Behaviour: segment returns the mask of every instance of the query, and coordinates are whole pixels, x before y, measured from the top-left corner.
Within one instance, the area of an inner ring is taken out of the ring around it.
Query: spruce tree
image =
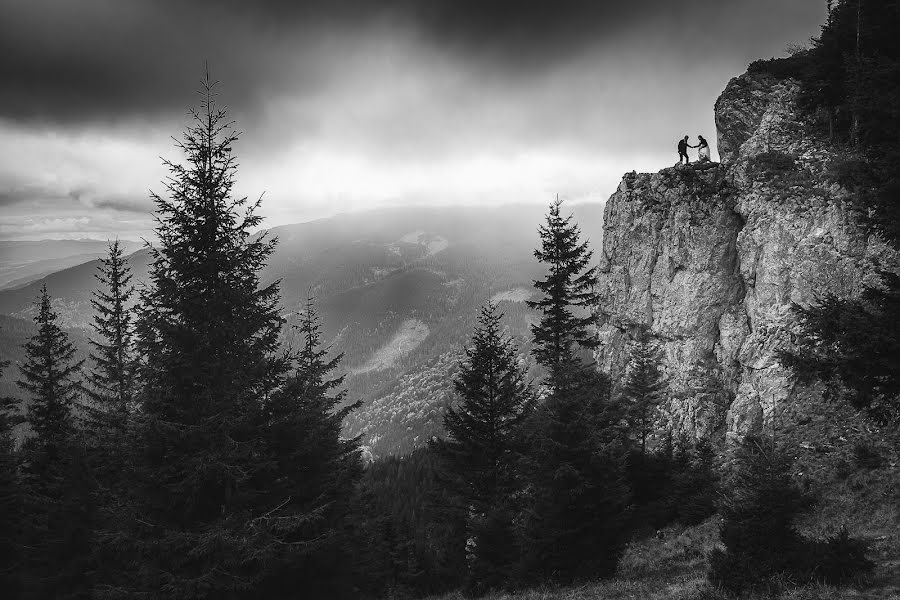
[[[640,440],[641,455],[646,456],[646,439],[654,431],[654,424],[665,389],[665,382],[659,368],[660,355],[659,350],[651,340],[647,329],[642,329],[631,351],[623,389],[623,397],[626,407],[626,414],[632,434]]]
[[[724,550],[715,549],[711,557],[710,582],[737,594],[751,588],[770,588],[776,576],[783,574],[790,576],[797,574],[805,563],[803,555],[805,545],[795,525],[796,518],[811,507],[813,499],[793,482],[790,472],[791,463],[788,457],[774,446],[774,442],[748,437],[736,453],[733,470],[724,487],[727,492],[720,510],[723,518],[720,533]]]
[[[132,508],[137,545],[133,549],[130,580],[115,585],[160,598],[223,598],[254,597],[287,589],[321,590],[344,582],[325,579],[333,573],[331,540],[342,526],[340,506],[335,503],[335,480],[352,481],[353,444],[339,440],[341,411],[331,412],[306,382],[292,375],[293,356],[279,351],[281,326],[278,283],[262,286],[258,275],[276,243],[252,232],[259,224],[258,203],[233,196],[236,166],[232,150],[238,137],[214,99],[213,85],[206,77],[200,110],[192,112],[193,122],[178,145],[187,157],[184,165],[166,161],[170,172],[165,196],[156,195],[159,246],[153,249],[148,286],[142,293],[136,332],[142,362],[137,465]]]
[[[87,376],[86,392],[106,421],[122,424],[133,403],[136,363],[133,355],[131,304],[134,287],[130,284],[132,276],[119,241],[115,240],[109,246],[108,256],[102,259],[96,277],[102,288],[93,292],[92,306],[95,311],[93,327],[97,337],[90,340],[93,350],[90,356],[94,366]]]
[[[612,575],[624,549],[628,533],[630,492],[626,476],[627,439],[621,424],[623,413],[611,399],[608,380],[603,374],[572,364],[558,373],[557,384],[543,403],[537,408],[526,439],[527,452],[522,465],[528,496],[528,508],[524,522],[524,547],[526,551],[522,567],[523,577],[534,579],[550,578],[561,582]]]
[[[340,353],[329,359],[330,348],[322,346],[321,324],[312,296],[308,296],[306,301],[298,330],[301,340],[300,349],[297,357],[295,375],[298,383],[302,388],[305,401],[317,405],[326,413],[333,413],[339,424],[346,415],[360,406],[360,402],[341,408],[346,398],[346,390],[341,389],[345,376],[331,376],[339,367],[344,355]]]
[[[528,306],[537,309],[542,313],[540,323],[531,326],[535,347],[533,353],[538,361],[549,370],[552,383],[559,375],[565,364],[573,361],[576,344],[586,348],[596,347],[598,342],[589,329],[596,323],[596,315],[592,312],[599,298],[594,289],[597,282],[596,267],[587,268],[593,255],[586,242],[580,242],[580,231],[578,225],[572,222],[572,216],[562,217],[560,211],[562,201],[557,198],[551,205],[544,225],[540,226],[541,248],[534,251],[534,255],[539,261],[548,265],[549,273],[545,279],[533,281],[535,285],[545,296],[537,301],[527,301]],[[578,309],[589,314],[575,314]]]
[[[803,384],[818,378],[828,383],[829,395],[843,395],[857,408],[866,410],[875,421],[883,424],[900,423],[900,361],[895,360],[900,353],[900,322],[896,317],[900,312],[900,276],[890,273],[883,273],[883,287],[868,287],[859,299],[842,299],[828,294],[807,307],[794,304],[792,311],[796,318],[796,346],[779,354],[782,364],[791,369]]]
[[[89,579],[92,512],[89,481],[81,448],[76,437],[74,408],[81,386],[77,376],[83,361],[75,361],[75,348],[57,322],[59,317],[52,308],[49,294],[44,284],[35,321],[39,331],[25,344],[26,358],[20,369],[23,377],[16,383],[31,396],[25,416],[34,435],[25,441],[22,452],[22,483],[24,520],[28,523],[22,532],[22,587],[25,597],[84,598],[92,584]]]
[[[72,412],[80,386],[76,378],[83,363],[75,360],[75,347],[68,341],[68,336],[57,323],[58,316],[51,306],[51,301],[46,285],[42,285],[37,314],[34,319],[39,331],[25,344],[26,358],[20,368],[22,377],[17,381],[17,385],[31,396],[27,411],[27,419],[35,436],[30,442],[45,447],[51,447],[63,443],[72,431],[73,425]]]
[[[263,406],[268,425],[267,453],[278,467],[266,478],[270,495],[290,498],[298,517],[293,524],[272,522],[286,528],[286,542],[299,544],[292,560],[281,564],[256,590],[261,595],[276,595],[285,589],[302,589],[311,597],[340,597],[352,595],[353,578],[349,574],[354,536],[347,518],[353,506],[354,489],[362,474],[358,438],[341,438],[344,418],[359,406],[360,402],[348,403],[342,386],[344,375],[334,376],[344,355],[328,356],[330,348],[322,345],[321,325],[312,298],[308,296],[299,327],[300,343],[293,370],[281,387],[269,395]]]
[[[502,334],[501,325],[502,316],[495,303],[489,302],[480,312],[471,347],[467,348],[453,384],[460,403],[448,409],[444,417],[444,427],[450,439],[438,445],[468,516],[468,535],[475,542],[469,549],[469,588],[475,592],[482,592],[507,582],[514,559],[514,541],[512,519],[515,509],[510,500],[517,487],[516,475],[517,461],[516,443],[522,424],[531,412],[533,400],[524,369],[519,363],[514,342]]]

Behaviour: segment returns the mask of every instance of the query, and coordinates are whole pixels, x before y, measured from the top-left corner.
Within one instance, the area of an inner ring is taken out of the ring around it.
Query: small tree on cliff
[[[467,529],[475,544],[468,557],[469,569],[469,587],[477,593],[504,584],[509,577],[514,558],[513,512],[510,502],[517,485],[515,472],[518,456],[515,450],[515,442],[522,424],[530,413],[533,397],[512,340],[501,333],[501,315],[495,303],[490,302],[481,309],[473,339],[454,381],[454,388],[461,401],[456,407],[450,407],[444,415],[444,426],[450,439],[438,445],[468,516]]]
[[[541,248],[534,251],[534,255],[539,261],[548,265],[549,273],[545,279],[534,281],[534,285],[543,293],[543,299],[527,302],[528,306],[542,312],[540,323],[531,326],[535,347],[533,353],[538,361],[550,371],[550,382],[555,384],[565,365],[575,360],[574,348],[576,344],[586,348],[595,348],[599,343],[590,331],[590,327],[596,324],[597,316],[592,312],[598,301],[598,296],[594,290],[597,282],[596,267],[588,268],[592,255],[587,242],[580,242],[580,231],[578,225],[572,222],[572,216],[562,217],[560,211],[562,201],[557,198],[551,205],[544,225],[540,226]],[[588,315],[579,316],[574,313],[578,309],[590,311]]]
[[[652,433],[656,416],[665,391],[665,381],[659,369],[660,352],[657,346],[651,341],[649,332],[644,327],[640,332],[631,352],[622,395],[626,405],[626,413],[632,433],[640,440],[641,454],[646,456],[646,439]]]

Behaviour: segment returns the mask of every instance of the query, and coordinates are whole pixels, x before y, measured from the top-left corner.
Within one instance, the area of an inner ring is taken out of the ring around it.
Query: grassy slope
[[[887,432],[871,425],[860,415],[840,404],[823,402],[819,390],[807,390],[786,410],[781,411],[777,435],[780,443],[796,457],[795,468],[797,481],[815,492],[819,500],[813,511],[798,520],[797,525],[806,536],[817,537],[832,535],[845,526],[853,536],[866,540],[870,545],[869,556],[876,564],[875,571],[852,586],[841,588],[813,585],[787,590],[779,597],[785,600],[834,600],[846,598],[900,599],[900,432]],[[718,542],[718,516],[695,527],[672,526],[663,531],[662,539],[654,537],[632,542],[621,562],[616,578],[567,588],[549,588],[488,596],[486,600],[582,600],[593,599],[624,600],[716,600],[726,598],[706,583],[707,555]],[[854,450],[861,443],[873,448],[881,458],[878,467],[861,465]],[[462,594],[451,594],[441,600],[462,600]],[[763,595],[751,595],[749,600],[762,600]]]

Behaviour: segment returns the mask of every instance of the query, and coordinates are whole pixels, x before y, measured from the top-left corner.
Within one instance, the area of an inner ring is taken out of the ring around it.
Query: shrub
[[[870,572],[874,567],[874,563],[865,556],[867,545],[864,541],[850,537],[846,528],[842,528],[839,533],[823,541],[815,541],[809,542],[807,555],[810,561],[808,572],[808,579],[819,582],[834,585],[846,584],[862,573]]]
[[[876,448],[865,442],[857,442],[854,446],[853,450],[854,458],[856,465],[865,469],[876,469],[883,465],[883,458]]]
[[[751,62],[748,66],[748,72],[754,74],[767,74],[779,79],[796,79],[802,82],[810,79],[815,68],[814,57],[810,50],[802,50],[789,57],[783,58],[762,59]]]
[[[766,447],[757,439],[749,438],[736,455],[736,466],[727,487],[729,491],[722,508],[723,521],[720,534],[724,549],[718,548],[711,553],[709,579],[712,584],[734,594],[755,590],[773,593],[788,587],[813,582],[835,585],[847,583],[860,574],[871,570],[875,566],[865,555],[867,547],[863,541],[851,538],[846,530],[824,540],[810,540],[800,535],[793,524],[794,518],[812,506],[813,499],[796,485],[790,475],[790,462],[782,452]]]
[[[830,161],[827,166],[827,171],[826,175],[827,179],[851,190],[857,190],[864,188],[871,187],[875,183],[873,174],[869,162],[860,158],[842,158]]]
[[[796,168],[795,156],[779,151],[767,151],[756,155],[751,158],[751,165],[754,171],[758,173],[776,174],[785,173],[792,171]]]
[[[728,491],[721,508],[723,519],[720,535],[725,550],[718,549],[711,554],[709,580],[714,584],[736,594],[749,589],[773,591],[784,576],[793,576],[802,560],[803,541],[794,525],[794,518],[811,507],[813,500],[796,486],[790,476],[790,462],[782,452],[768,447],[760,440],[749,437],[735,455],[735,467],[726,487]]]
[[[688,463],[686,467],[676,472],[673,476],[671,500],[675,519],[683,525],[697,525],[715,513],[718,494],[718,481],[714,470],[713,461],[714,453],[711,443],[706,439],[700,439],[694,446],[688,454]]]

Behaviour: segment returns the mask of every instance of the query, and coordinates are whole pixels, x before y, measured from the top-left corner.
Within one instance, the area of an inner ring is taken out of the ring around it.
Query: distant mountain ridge
[[[92,240],[42,240],[38,241],[0,241],[0,290],[20,287],[52,273],[93,260],[105,255],[108,243],[104,241]],[[143,244],[123,239],[121,243],[126,253],[137,249]]]

